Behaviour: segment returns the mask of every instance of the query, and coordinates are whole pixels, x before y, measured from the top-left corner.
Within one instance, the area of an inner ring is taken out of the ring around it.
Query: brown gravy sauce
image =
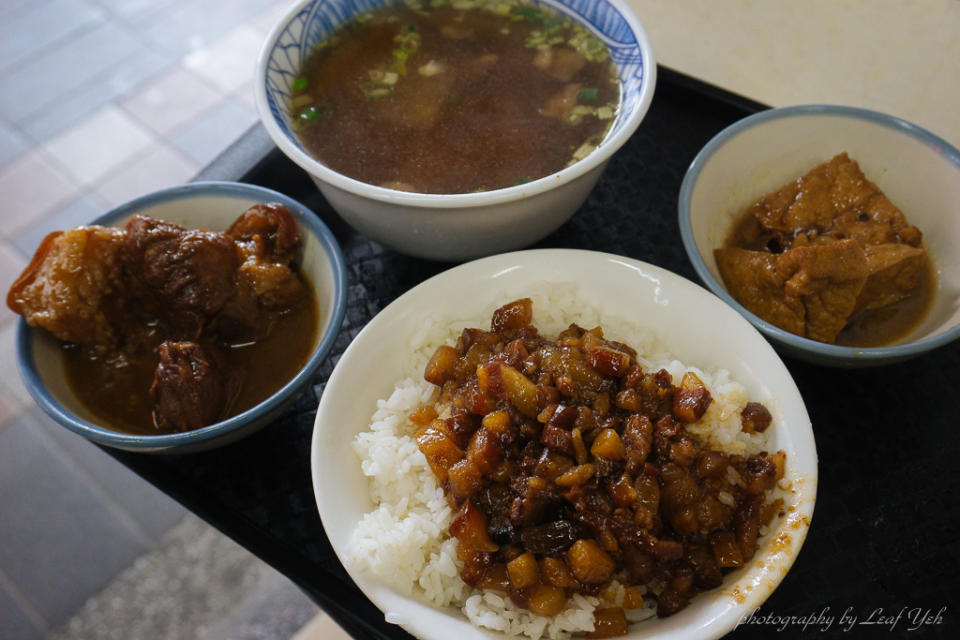
[[[152,406],[148,394],[158,362],[157,348],[164,338],[157,330],[150,337],[152,342],[134,354],[119,358],[103,359],[95,357],[90,350],[66,343],[61,347],[68,384],[86,408],[105,425],[114,430],[139,435],[158,435],[151,416]],[[319,313],[315,289],[306,281],[309,297],[288,312],[279,315],[267,337],[255,342],[221,349],[230,370],[242,372],[242,383],[228,413],[231,417],[251,408],[269,397],[294,377],[306,362],[313,350]]]
[[[892,344],[906,336],[923,322],[931,309],[935,297],[936,283],[935,271],[928,252],[917,286],[909,296],[890,305],[881,308],[863,312],[852,317],[845,328],[837,336],[835,344],[843,346],[874,347]]]

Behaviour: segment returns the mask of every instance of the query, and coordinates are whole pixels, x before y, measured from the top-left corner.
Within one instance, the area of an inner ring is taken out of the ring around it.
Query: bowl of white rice
[[[606,590],[601,598],[573,595],[559,615],[547,618],[516,607],[504,593],[470,588],[460,578],[455,539],[447,532],[454,513],[413,438],[417,427],[407,418],[414,409],[433,401],[437,388],[423,380],[424,366],[439,344],[451,344],[465,327],[488,327],[493,310],[520,297],[533,299],[534,323],[544,336],[555,335],[574,322],[585,327],[602,326],[606,337],[631,345],[649,368],[665,368],[677,379],[690,370],[705,382],[715,400],[694,433],[703,443],[727,453],[786,452],[786,470],[775,491],[784,502],[781,514],[762,530],[754,558],[725,576],[722,586],[695,596],[687,607],[667,618],[656,618],[652,605],[626,612],[631,623],[627,638],[718,638],[733,629],[773,592],[795,560],[810,524],[816,496],[817,456],[810,421],[799,392],[784,364],[759,332],[719,298],[691,282],[658,267],[624,257],[590,251],[551,249],[502,254],[461,265],[420,284],[383,309],[357,336],[339,360],[325,388],[316,417],[310,457],[317,508],[332,547],[356,584],[390,621],[419,638],[584,638],[593,628],[593,609],[618,605],[616,590]],[[762,433],[746,434],[740,429],[740,412],[748,401],[762,401],[774,416],[772,426]]]

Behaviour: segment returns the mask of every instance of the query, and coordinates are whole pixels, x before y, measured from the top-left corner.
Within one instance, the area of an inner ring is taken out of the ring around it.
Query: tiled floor
[[[5,293],[46,233],[87,222],[114,205],[153,189],[186,181],[257,120],[251,88],[255,57],[266,35],[288,3],[273,0],[0,0],[0,292]],[[81,606],[156,546],[187,515],[184,509],[90,444],[56,426],[33,404],[14,371],[15,316],[4,305],[0,313],[0,562],[0,638],[44,638],[65,625]]]

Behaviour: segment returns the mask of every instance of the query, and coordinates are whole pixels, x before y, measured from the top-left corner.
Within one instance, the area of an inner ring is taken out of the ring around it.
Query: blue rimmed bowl
[[[409,255],[441,260],[463,260],[522,247],[543,238],[570,218],[586,199],[613,154],[630,138],[644,117],[653,97],[656,69],[652,47],[638,19],[622,0],[540,0],[539,4],[550,7],[588,28],[607,45],[617,66],[621,89],[621,104],[607,137],[589,156],[556,173],[525,184],[487,192],[460,194],[416,194],[367,184],[335,172],[306,153],[293,132],[289,100],[292,86],[311,50],[329,34],[358,14],[385,4],[390,0],[305,0],[296,3],[270,33],[260,53],[254,85],[257,105],[264,127],[278,148],[309,175],[335,210],[353,227],[373,239]]]
[[[894,116],[860,108],[832,105],[801,105],[763,111],[732,124],[709,141],[692,162],[682,182],[678,204],[681,233],[686,252],[701,279],[715,293],[742,314],[784,353],[807,361],[830,366],[859,367],[888,364],[911,358],[955,340],[960,334],[960,230],[957,204],[960,200],[960,150],[929,131]],[[923,243],[932,260],[937,284],[931,307],[921,322],[894,344],[869,348],[826,344],[792,334],[761,319],[737,302],[726,290],[716,264],[713,250],[722,246],[737,217],[754,201],[806,173],[809,169],[845,150],[867,175],[923,234]]]
[[[17,353],[19,369],[26,387],[39,406],[60,425],[99,444],[130,451],[187,453],[223,445],[248,435],[274,419],[311,379],[332,347],[342,321],[346,304],[346,274],[341,250],[330,230],[313,212],[295,200],[273,190],[249,184],[225,182],[196,182],[161,190],[134,199],[109,211],[89,224],[121,227],[134,213],[142,213],[190,228],[224,230],[246,209],[257,203],[278,202],[288,207],[296,219],[302,238],[301,252],[298,261],[300,272],[314,286],[318,308],[318,326],[311,356],[298,373],[270,397],[248,410],[215,424],[185,433],[150,435],[127,434],[106,428],[76,397],[66,380],[60,353],[61,343],[46,331],[30,327],[21,317],[17,331]]]

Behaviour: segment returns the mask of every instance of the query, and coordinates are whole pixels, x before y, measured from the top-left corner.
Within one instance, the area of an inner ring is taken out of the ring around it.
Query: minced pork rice
[[[678,381],[686,371],[693,371],[707,385],[714,400],[701,420],[686,428],[706,445],[730,453],[749,455],[766,449],[766,433],[745,434],[741,429],[740,412],[749,400],[745,387],[730,379],[726,370],[707,372],[674,360],[657,344],[652,333],[615,318],[601,318],[595,309],[578,305],[573,285],[541,285],[536,292],[520,292],[491,304],[486,313],[469,320],[431,318],[412,340],[410,369],[388,397],[378,401],[368,430],[357,435],[352,445],[369,480],[370,498],[377,507],[362,518],[351,538],[347,559],[353,570],[370,572],[397,591],[441,607],[457,608],[474,625],[532,639],[561,638],[593,630],[593,612],[596,607],[622,605],[623,587],[616,584],[602,594],[605,599],[574,594],[562,612],[550,619],[517,607],[504,593],[471,588],[461,580],[455,540],[447,532],[454,514],[413,437],[418,428],[406,417],[420,405],[434,403],[438,388],[423,379],[423,369],[439,344],[454,344],[463,328],[488,326],[493,310],[511,300],[525,296],[533,299],[534,323],[542,336],[554,336],[574,322],[584,328],[603,326],[605,337],[623,342],[637,350],[640,363],[650,370],[665,369]],[[654,598],[647,598],[643,609],[626,612],[629,621],[638,622],[656,614]],[[578,309],[575,314],[562,313],[563,309]]]

